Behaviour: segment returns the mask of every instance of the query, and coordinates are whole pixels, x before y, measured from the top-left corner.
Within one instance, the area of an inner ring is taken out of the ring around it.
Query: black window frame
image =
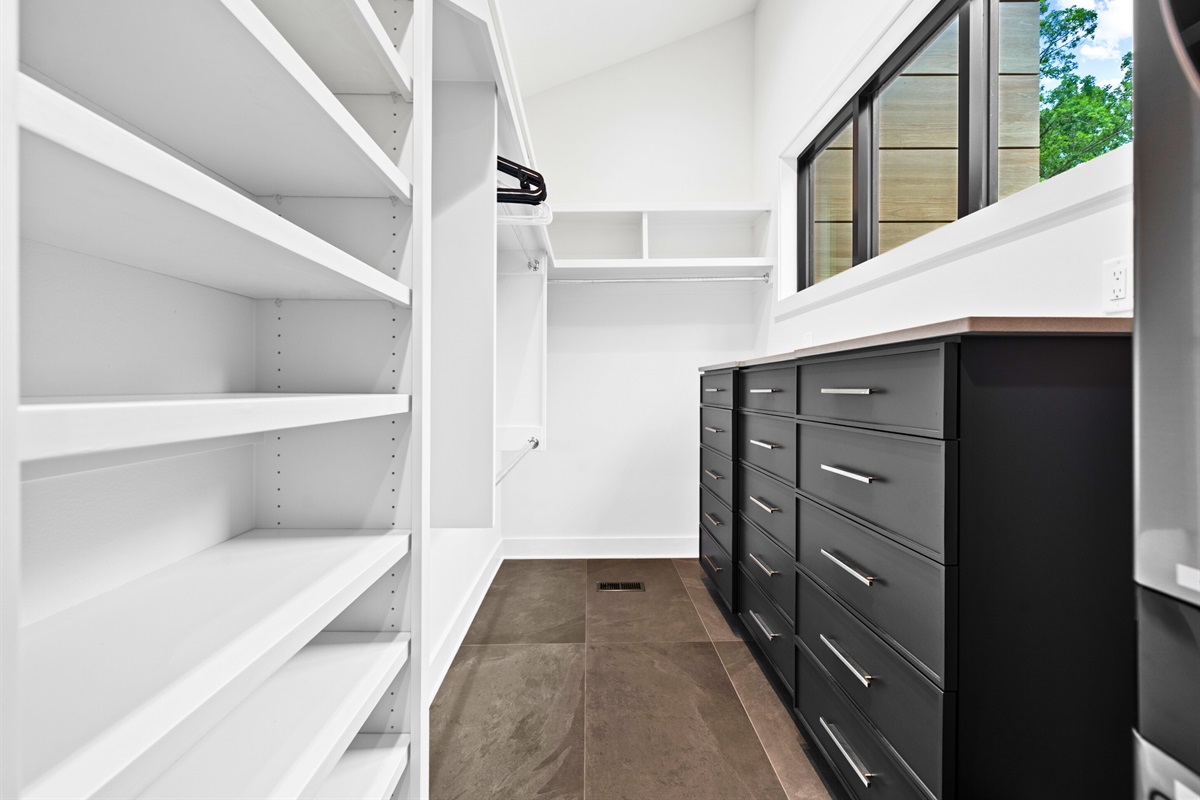
[[[878,255],[878,97],[888,84],[956,18],[959,24],[958,121],[958,220],[996,202],[998,194],[998,153],[999,23],[1000,0],[944,0],[938,4],[812,142],[797,159],[798,207],[797,253],[800,290],[814,286],[812,242],[813,220],[812,162],[848,120],[853,120],[853,267]]]

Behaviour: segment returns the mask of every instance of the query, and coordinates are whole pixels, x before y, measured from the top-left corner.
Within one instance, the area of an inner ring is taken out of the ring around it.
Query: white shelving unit
[[[429,281],[429,121],[433,0],[21,0],[19,36],[15,3],[0,10],[0,234],[0,571],[0,668],[0,796],[17,798],[98,797],[262,797],[419,798],[427,793],[422,632],[422,487],[426,482],[422,412],[428,401],[428,337],[420,298]]]
[[[555,216],[549,230],[557,252],[550,278],[609,279],[693,277],[760,277],[769,274],[774,262],[767,254],[766,242],[770,212],[768,205],[747,204],[641,205],[620,204],[555,204]]]

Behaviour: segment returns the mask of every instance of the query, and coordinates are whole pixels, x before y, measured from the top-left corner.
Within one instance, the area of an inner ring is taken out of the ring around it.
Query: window
[[[1083,0],[944,0],[798,160],[801,286],[812,285],[1132,140],[1132,94],[1129,3]]]

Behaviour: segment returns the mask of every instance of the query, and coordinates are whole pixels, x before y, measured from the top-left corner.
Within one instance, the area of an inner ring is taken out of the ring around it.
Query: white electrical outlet
[[[1105,313],[1117,313],[1133,311],[1133,260],[1131,255],[1105,261],[1102,270],[1102,292],[1101,305]]]

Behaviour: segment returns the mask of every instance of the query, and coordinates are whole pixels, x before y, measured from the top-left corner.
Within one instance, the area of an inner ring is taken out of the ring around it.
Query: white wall
[[[754,17],[746,15],[659,49],[525,99],[525,109],[537,153],[539,170],[547,176],[550,202],[732,201],[753,199],[752,143]]]

